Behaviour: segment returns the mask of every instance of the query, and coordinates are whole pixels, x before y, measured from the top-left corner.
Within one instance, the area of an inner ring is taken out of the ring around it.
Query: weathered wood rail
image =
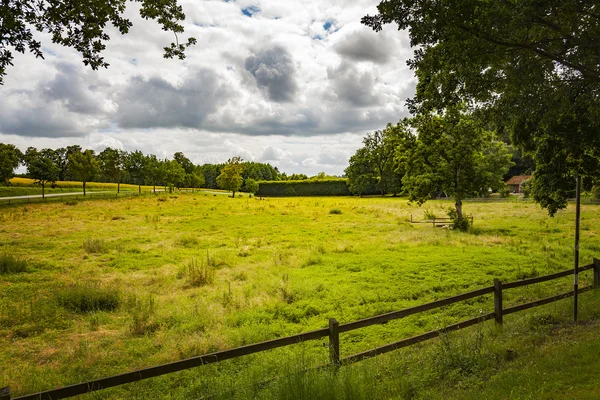
[[[431,218],[433,219],[419,221],[413,220],[413,217],[411,213],[410,218],[410,222],[413,223],[420,223],[431,224],[434,226],[432,227],[441,226],[446,226],[451,224],[455,220],[454,219],[446,217],[439,218],[437,217]],[[473,225],[474,220],[472,215],[468,216],[464,216],[464,218],[470,221],[470,225]]]
[[[504,283],[495,278],[494,285],[421,305],[352,322],[341,324],[334,318],[330,318],[328,328],[321,329],[213,353],[126,373],[18,397],[11,397],[9,387],[0,389],[0,400],[50,400],[66,398],[184,370],[277,348],[297,344],[301,342],[329,337],[329,352],[330,364],[335,367],[346,365],[437,337],[445,333],[458,330],[493,319],[499,324],[503,324],[503,316],[546,304],[574,296],[572,291],[503,309],[503,291],[511,289],[561,278],[574,274],[573,269],[559,272],[534,278]],[[346,332],[406,317],[491,293],[494,295],[494,311],[435,330],[343,358],[340,354],[340,334]],[[595,258],[593,263],[579,268],[580,272],[594,270],[593,285],[579,289],[580,294],[600,286],[600,260]]]

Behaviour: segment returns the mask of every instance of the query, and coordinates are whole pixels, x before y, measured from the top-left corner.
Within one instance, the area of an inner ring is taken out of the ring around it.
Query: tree
[[[58,179],[59,167],[55,165],[49,154],[52,150],[50,149],[44,149],[40,152],[35,147],[28,147],[24,156],[24,160],[27,167],[27,173],[36,183],[42,186],[42,198],[45,198],[45,186],[49,183],[54,183]]]
[[[151,154],[146,156],[143,164],[143,174],[146,181],[153,186],[153,192],[156,192],[156,185],[159,180],[165,181],[165,169],[163,166],[164,162],[159,160],[155,155]]]
[[[23,155],[21,151],[15,146],[11,144],[0,143],[0,183],[5,185],[9,185],[9,181],[14,175],[14,171],[19,165],[23,159]]]
[[[185,171],[181,165],[177,161],[173,160],[164,160],[163,164],[164,168],[164,180],[166,185],[169,186],[171,192],[173,187],[177,187],[180,188],[183,184],[185,180],[186,176]]]
[[[120,193],[120,185],[124,170],[124,165],[125,155],[124,151],[108,147],[100,153],[98,157],[100,161],[100,167],[103,175],[113,182],[117,183],[117,192]]]
[[[69,170],[75,177],[77,179],[82,182],[84,196],[86,196],[86,183],[94,179],[100,173],[100,165],[94,154],[94,150],[86,150],[81,152],[74,152],[69,155]]]
[[[122,17],[126,9],[126,0],[108,0],[52,1],[26,0],[3,0],[0,4],[0,76],[1,85],[8,65],[13,65],[13,56],[10,49],[23,54],[27,49],[37,57],[43,58],[42,43],[36,39],[41,31],[50,34],[53,42],[76,50],[83,56],[83,63],[95,70],[110,65],[104,59],[102,54],[110,37],[106,32],[106,26],[109,22],[123,35],[128,33],[132,25],[129,19]],[[189,38],[187,43],[179,43],[178,37],[184,30],[180,22],[186,18],[182,8],[175,0],[136,0],[141,3],[139,14],[146,19],[153,19],[162,25],[163,30],[173,32],[176,41],[168,47],[164,47],[164,57],[184,59],[186,48],[196,43],[195,38]],[[32,28],[38,31],[34,35]]]
[[[369,157],[369,150],[365,147],[361,147],[349,160],[349,166],[344,170],[348,178],[348,185],[351,192],[362,197],[364,194],[372,192],[375,188],[377,184],[377,179],[372,168],[371,161]]]
[[[597,39],[600,35],[600,18],[596,1],[587,0],[496,2],[483,2],[472,0],[457,3],[428,0],[417,2],[409,0],[385,0],[378,5],[378,15],[364,17],[362,22],[378,31],[387,23],[397,22],[399,29],[408,29],[412,46],[417,49],[409,63],[419,79],[416,96],[408,103],[413,112],[440,110],[449,105],[464,101],[483,115],[511,132],[514,143],[531,154],[535,165],[533,188],[534,198],[552,214],[566,206],[567,188],[573,186],[575,174],[600,179],[600,172],[595,166],[600,155],[600,61]]]
[[[220,174],[217,178],[217,183],[219,187],[223,189],[232,191],[232,197],[236,198],[235,197],[235,192],[241,188],[243,181],[242,174],[243,170],[243,166],[241,158],[237,156],[228,160],[227,164],[222,169]]]
[[[411,148],[404,155],[404,166],[406,171],[402,181],[411,201],[415,201],[420,205],[440,191],[455,199],[455,211],[458,222],[463,220],[462,200],[468,197],[487,194],[490,188],[499,188],[503,183],[502,177],[511,164],[509,151],[504,143],[493,140],[492,133],[482,129],[471,116],[464,114],[457,108],[449,108],[443,115],[429,114],[417,116],[410,121],[417,134]],[[411,131],[406,134],[415,135]]]
[[[138,185],[138,192],[141,193],[141,186],[144,182],[144,168],[145,158],[143,153],[139,150],[135,150],[135,151],[128,153],[125,159],[125,167],[128,172],[132,182]]]
[[[194,167],[194,172],[189,175],[189,182],[192,189],[193,192],[195,188],[199,188],[204,186],[205,184],[205,179],[202,170],[199,166],[195,166],[197,167]]]
[[[254,179],[248,178],[246,180],[244,184],[246,192],[253,194],[257,192],[259,188],[259,184]]]

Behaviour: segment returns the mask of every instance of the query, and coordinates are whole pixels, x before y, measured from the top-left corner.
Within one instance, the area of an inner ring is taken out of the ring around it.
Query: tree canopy
[[[24,156],[24,160],[27,167],[27,173],[34,181],[42,187],[42,197],[45,198],[45,187],[48,183],[52,183],[58,181],[59,172],[59,168],[53,161],[52,156],[53,150],[49,149],[43,149],[40,151],[30,146],[27,150]]]
[[[220,174],[217,178],[217,184],[223,189],[232,191],[232,197],[235,197],[235,192],[241,188],[243,182],[242,173],[244,169],[244,165],[241,158],[238,156],[230,159],[227,163],[222,169]]]
[[[362,22],[379,32],[385,24],[396,22],[399,28],[408,30],[412,46],[416,48],[414,56],[408,63],[419,79],[416,96],[408,102],[412,112],[425,112],[464,102],[500,127],[511,131],[514,142],[531,154],[536,164],[533,187],[534,198],[552,214],[566,205],[566,187],[574,186],[574,175],[581,175],[599,178],[600,172],[595,166],[600,153],[600,60],[600,16],[596,0],[567,0],[503,2],[483,2],[471,0],[458,3],[429,0],[417,2],[409,0],[384,0],[378,5],[378,15],[364,17]]]
[[[180,22],[186,18],[183,10],[176,0],[88,0],[66,1],[22,0],[2,0],[0,4],[0,74],[0,84],[2,84],[8,66],[13,64],[14,57],[10,49],[22,53],[28,50],[36,56],[43,58],[42,44],[37,38],[40,32],[46,32],[50,34],[54,43],[73,48],[82,55],[84,64],[96,69],[110,66],[102,55],[110,38],[106,31],[106,27],[109,22],[122,34],[127,34],[132,26],[131,21],[123,16],[128,3],[140,3],[139,12],[144,19],[154,19],[161,25],[162,30],[173,32],[176,40],[164,49],[164,57],[184,59],[186,48],[196,43],[196,39],[191,37],[184,43],[180,43],[178,37],[185,30]]]
[[[10,179],[14,176],[14,170],[18,167],[22,160],[23,156],[22,152],[15,146],[11,144],[0,143],[0,184],[8,184]]]
[[[100,164],[95,155],[93,150],[84,150],[86,151],[74,152],[69,155],[69,169],[76,179],[82,182],[83,186],[83,194],[86,195],[86,183],[93,180],[100,172]]]

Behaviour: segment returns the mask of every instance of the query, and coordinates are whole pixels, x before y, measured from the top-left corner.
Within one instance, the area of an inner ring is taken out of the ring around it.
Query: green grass
[[[36,264],[36,268],[25,273],[0,275],[0,365],[10,366],[0,377],[0,387],[10,385],[14,394],[24,394],[324,327],[331,316],[343,323],[423,303],[493,284],[494,277],[506,281],[541,275],[569,268],[572,264],[574,214],[572,208],[551,219],[533,203],[516,202],[466,203],[464,212],[474,215],[475,224],[468,234],[407,222],[424,218],[425,211],[398,198],[280,198],[263,200],[189,193],[169,196],[83,202],[71,207],[60,202],[0,208],[0,253]],[[255,383],[299,365],[307,367],[327,362],[326,341],[316,341],[153,380],[97,394],[98,398],[151,398],[164,389],[174,398],[188,398],[248,384],[261,398],[278,397],[280,387]],[[342,357],[478,315],[494,309],[490,295],[386,324],[342,334]],[[56,302],[58,292],[93,280],[98,287],[113,289],[122,295],[116,308],[92,307],[88,313]],[[569,290],[572,278],[563,279],[506,292],[505,307]],[[377,378],[364,370],[348,369],[333,386],[372,393],[375,389],[367,381]],[[581,261],[585,265],[600,254],[600,239],[593,228],[581,231]],[[404,389],[386,395],[382,388],[379,398],[402,398],[413,390],[417,398],[427,391],[427,385],[391,380]],[[599,205],[583,205],[582,226],[594,227],[600,223]],[[467,380],[478,376],[477,360],[457,358],[446,367],[467,365]],[[444,216],[451,202],[437,201],[427,203],[427,213]],[[440,376],[417,370],[414,377],[428,383],[427,376]],[[380,367],[385,370],[398,366],[383,356]],[[418,357],[419,350],[405,351],[401,357]],[[590,272],[581,276],[582,286],[591,283]],[[349,384],[355,378],[365,383],[359,388]],[[87,238],[98,242],[87,248],[84,244]],[[448,390],[464,384],[459,378]],[[291,385],[308,385],[303,381],[285,383]],[[433,385],[437,394],[447,389]],[[329,380],[325,374],[316,380]]]

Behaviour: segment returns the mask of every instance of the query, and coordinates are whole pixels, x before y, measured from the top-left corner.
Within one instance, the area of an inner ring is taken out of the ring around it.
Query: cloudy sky
[[[413,95],[416,81],[405,63],[412,53],[407,34],[390,25],[382,33],[375,33],[359,23],[362,16],[375,13],[378,1],[309,0],[297,1],[265,0],[180,0],[186,14],[185,37],[194,36],[199,42],[188,50],[185,61],[162,59],[162,48],[173,41],[172,34],[162,31],[154,21],[145,21],[138,16],[135,4],[131,4],[126,13],[135,26],[124,37],[110,27],[111,38],[104,55],[111,67],[97,71],[85,67],[76,51],[52,44],[48,35],[40,34],[46,59],[17,54],[0,89],[0,142],[14,144],[24,150],[29,146],[56,148],[76,144],[99,151],[108,146],[151,153],[164,158],[180,150],[197,164],[225,161],[238,154],[244,159],[271,163],[284,172],[313,175],[321,171],[339,175],[367,132],[383,128],[387,122],[396,122],[407,114],[405,100]]]

